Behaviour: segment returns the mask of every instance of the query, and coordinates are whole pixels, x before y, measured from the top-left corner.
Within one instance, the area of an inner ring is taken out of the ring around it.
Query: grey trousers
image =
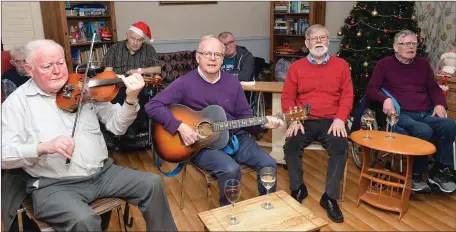
[[[315,140],[321,143],[323,147],[327,150],[329,156],[325,191],[329,198],[336,200],[340,198],[340,181],[343,176],[344,169],[348,153],[348,139],[343,137],[338,137],[327,133],[333,121],[332,119],[321,119],[317,120],[308,120],[304,122],[304,127],[305,133],[303,134],[299,131],[297,135],[287,138],[284,146],[285,160],[288,167],[288,170],[290,182],[290,189],[293,191],[298,189],[301,184],[303,184],[303,166],[302,161],[304,148],[311,144]]]
[[[82,178],[67,180],[58,180],[46,178],[40,178],[38,188],[34,187],[33,183],[36,179],[28,183],[27,188],[31,194],[33,202],[34,216],[38,219],[48,223],[54,227],[57,231],[101,231],[101,221],[100,216],[94,214],[93,210],[88,204],[99,198],[116,197],[123,199],[132,204],[138,206],[143,215],[147,225],[147,231],[177,231],[163,188],[160,176],[150,173],[142,172],[114,165],[112,160],[108,159],[100,172],[91,176]]]

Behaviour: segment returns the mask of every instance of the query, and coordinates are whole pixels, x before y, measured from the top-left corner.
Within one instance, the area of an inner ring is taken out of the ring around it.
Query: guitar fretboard
[[[213,130],[216,131],[221,131],[251,126],[260,125],[264,124],[268,122],[267,117],[254,117],[256,118],[251,118],[236,120],[222,122],[214,123],[213,126]]]

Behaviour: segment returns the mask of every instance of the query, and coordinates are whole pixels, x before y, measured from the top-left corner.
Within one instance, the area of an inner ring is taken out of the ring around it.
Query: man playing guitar
[[[176,80],[144,106],[149,116],[164,126],[165,130],[172,134],[179,132],[185,145],[189,146],[200,139],[199,134],[188,125],[178,120],[172,115],[167,106],[171,104],[181,104],[198,111],[210,105],[219,105],[224,109],[228,120],[240,119],[253,117],[252,112],[248,104],[243,90],[237,77],[220,70],[224,55],[224,46],[215,36],[204,36],[199,43],[196,58],[199,65],[197,70],[192,71]],[[264,167],[271,167],[276,168],[276,161],[264,151],[252,140],[246,132],[256,136],[262,131],[260,126],[245,127],[245,131],[236,129],[229,132],[238,139],[239,149],[229,155],[224,150],[210,149],[202,149],[192,160],[198,167],[213,172],[217,177],[220,193],[220,206],[228,205],[229,201],[224,197],[224,184],[229,179],[241,179],[239,163],[245,164],[255,168],[257,172],[258,188],[260,195],[266,194],[266,190],[260,182],[259,171]],[[268,122],[261,127],[273,129],[283,125],[283,121],[274,117],[268,117]],[[276,185],[270,191],[275,192]]]

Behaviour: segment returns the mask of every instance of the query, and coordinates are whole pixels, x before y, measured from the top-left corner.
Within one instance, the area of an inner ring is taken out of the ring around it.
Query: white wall
[[[39,2],[1,2],[1,9],[2,26],[1,33],[2,41],[5,50],[8,50],[15,46],[24,45],[30,41],[36,39],[44,39],[44,34],[41,13]]]
[[[239,45],[245,46],[256,56],[269,59],[269,22],[270,24],[269,2],[218,2],[217,4],[179,5],[161,5],[157,2],[115,2],[118,37],[119,40],[125,38],[125,33],[131,24],[140,20],[144,21],[151,27],[152,35],[154,39],[154,46],[158,52],[171,52],[183,50],[195,50],[199,39],[204,35],[212,34],[217,35],[223,31],[230,31],[235,35]]]
[[[337,33],[340,29],[343,24],[345,19],[353,8],[356,3],[356,2],[352,1],[348,1],[346,2],[327,2],[326,4],[325,25],[328,29],[331,37],[337,37]]]
[[[144,21],[150,25],[154,39],[154,45],[158,52],[170,52],[184,50],[195,50],[199,39],[202,35],[212,34],[216,35],[222,31],[231,31],[235,35],[239,45],[245,46],[256,56],[269,59],[269,25],[270,21],[269,2],[218,2],[218,4],[188,5],[161,5],[157,2],[126,2],[115,2],[117,27],[119,40],[125,38],[125,33],[131,24],[140,20]],[[6,50],[14,46],[24,44],[31,40],[44,38],[43,27],[39,2],[2,2],[2,41]],[[326,25],[331,35],[330,44],[330,54],[335,54],[339,49],[340,38],[337,36],[337,32],[356,2],[327,2],[326,9]]]
[[[325,26],[327,27],[330,34],[330,45],[329,54],[335,54],[340,50],[340,45],[341,37],[337,36],[337,33],[340,29],[343,24],[345,19],[349,14],[356,2],[328,2],[326,3]]]
[[[115,2],[118,34],[119,38],[123,38],[129,26],[135,22],[141,20],[149,24],[151,28],[153,37],[157,40],[175,40],[198,39],[204,35],[211,34],[217,34],[223,31],[230,31],[238,37],[261,36],[269,36],[269,2],[219,2],[215,4],[179,5],[161,5],[157,2],[132,2]]]

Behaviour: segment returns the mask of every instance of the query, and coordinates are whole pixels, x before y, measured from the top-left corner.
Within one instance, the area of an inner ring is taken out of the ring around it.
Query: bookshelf
[[[274,67],[279,58],[286,58],[290,59],[294,58],[298,59],[306,56],[305,52],[301,51],[301,47],[305,47],[305,31],[310,25],[317,24],[325,25],[325,20],[326,2],[299,1],[278,1],[270,3],[270,59],[272,63],[271,68],[271,77],[274,81]]]
[[[61,45],[64,49],[66,62],[70,73],[74,72],[75,68],[78,64],[87,62],[89,56],[88,52],[90,48],[91,40],[93,33],[97,35],[94,45],[93,56],[93,61],[101,61],[104,55],[112,44],[117,41],[117,34],[114,1],[42,1],[40,4],[42,15],[44,34],[46,39],[52,39]],[[109,41],[109,33],[111,37]]]

